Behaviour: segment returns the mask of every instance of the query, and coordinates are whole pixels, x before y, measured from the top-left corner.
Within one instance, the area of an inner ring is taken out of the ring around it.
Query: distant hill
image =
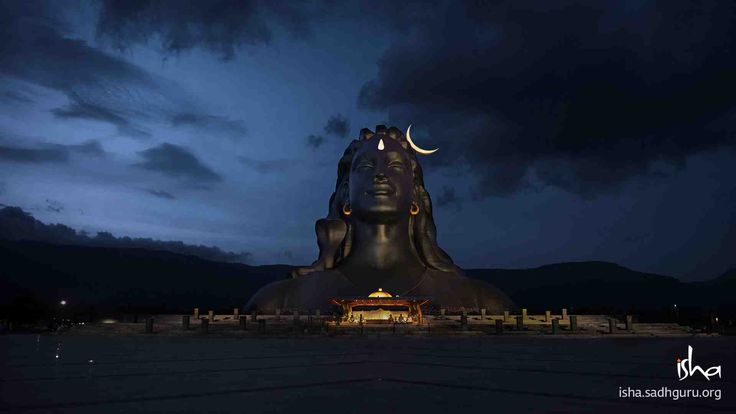
[[[60,245],[23,241],[0,241],[0,306],[9,306],[14,300],[31,298],[44,303],[56,304],[62,298],[66,299],[71,307],[80,308],[93,307],[99,312],[132,309],[146,309],[158,312],[180,312],[196,307],[224,310],[240,307],[260,287],[272,281],[285,278],[293,267],[284,265],[252,266],[236,263],[224,263],[205,260],[196,256],[134,248],[118,248]]]
[[[110,232],[98,232],[93,237],[86,233],[61,224],[46,224],[36,219],[30,214],[18,207],[7,206],[0,209],[0,240],[33,241],[60,244],[106,247],[133,248],[142,248],[150,250],[160,250],[196,256],[213,261],[247,263],[251,254],[247,252],[236,253],[221,250],[217,247],[198,245],[189,245],[179,241],[163,241],[146,238],[114,237]]]
[[[674,277],[638,272],[610,262],[573,262],[546,265],[537,268],[512,270],[496,269],[477,269],[465,270],[469,276],[490,282],[511,296],[519,305],[533,307],[542,305],[546,308],[558,309],[563,307],[570,308],[620,309],[645,309],[672,306],[678,303],[682,306],[687,305],[699,305],[696,298],[688,299],[686,294],[689,284],[681,282]]]
[[[285,265],[257,266],[209,261],[195,256],[146,249],[75,246],[23,241],[0,241],[0,307],[8,308],[16,300],[32,300],[53,305],[61,298],[68,300],[70,306],[80,311],[92,307],[98,312],[120,311],[181,312],[196,307],[226,311],[242,306],[262,285],[287,277],[293,266]],[[466,269],[468,276],[487,281],[509,294],[518,305],[537,311],[566,307],[577,311],[612,312],[666,308],[676,304],[681,307],[715,308],[724,306],[733,307],[736,300],[736,278],[724,277],[707,282],[683,283],[672,277],[637,272],[612,263],[599,262],[556,263],[532,269],[505,270],[501,269]]]
[[[93,308],[99,312],[176,312],[189,311],[193,307],[223,311],[242,306],[262,285],[288,277],[293,265],[251,266],[241,263],[248,255],[226,252],[214,247],[187,245],[181,242],[165,242],[148,239],[122,237],[117,238],[108,233],[98,233],[94,238],[61,224],[44,224],[17,207],[0,208],[0,319],[4,309],[16,309],[52,307],[62,298],[68,299],[70,308],[80,309]],[[552,264],[530,269],[466,269],[468,276],[492,283],[505,292],[520,306],[536,311],[563,308],[594,312],[641,310],[693,307],[702,309],[723,307],[736,308],[736,268],[711,281],[684,283],[672,277],[639,272],[608,262],[577,262]]]

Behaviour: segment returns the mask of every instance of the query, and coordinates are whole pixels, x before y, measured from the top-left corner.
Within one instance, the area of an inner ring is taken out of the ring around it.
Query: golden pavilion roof
[[[378,288],[378,290],[368,295],[368,297],[373,298],[389,298],[393,296],[389,292],[385,292],[381,289],[383,288]]]

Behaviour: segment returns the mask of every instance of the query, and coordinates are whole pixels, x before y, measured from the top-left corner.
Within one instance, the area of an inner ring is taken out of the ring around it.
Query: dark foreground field
[[[736,338],[721,337],[705,338],[533,338],[481,336],[473,337],[319,337],[247,338],[116,336],[60,336],[10,335],[0,336],[0,412],[98,413],[121,412],[241,412],[402,413],[583,412],[605,413],[636,412],[736,412],[735,381],[730,372],[736,365]],[[619,398],[619,387],[649,389],[721,389],[721,398],[681,398],[631,399]],[[724,378],[707,381],[700,376],[677,381],[675,358],[686,356],[688,344],[694,347],[693,361],[705,369],[721,364]]]

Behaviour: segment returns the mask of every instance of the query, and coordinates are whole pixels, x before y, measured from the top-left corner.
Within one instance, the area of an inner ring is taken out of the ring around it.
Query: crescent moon
[[[406,137],[406,138],[410,146],[418,153],[426,155],[432,154],[438,150],[438,148],[431,150],[426,150],[419,147],[413,142],[410,136],[410,131],[411,125],[407,128]]]

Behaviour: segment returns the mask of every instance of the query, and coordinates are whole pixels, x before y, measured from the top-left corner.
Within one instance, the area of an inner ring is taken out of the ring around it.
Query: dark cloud
[[[204,164],[192,153],[188,150],[182,147],[168,143],[164,143],[158,146],[137,153],[145,160],[135,165],[138,167],[159,172],[172,177],[182,178],[186,178],[201,182],[212,182],[221,181],[222,177]]]
[[[54,200],[47,199],[45,200],[46,204],[46,211],[48,211],[58,213],[63,211],[64,207],[62,203],[58,201]]]
[[[58,4],[40,1],[3,2],[3,11],[0,15],[0,74],[63,92],[69,99],[69,105],[52,111],[57,117],[91,119],[111,123],[119,128],[120,133],[137,137],[149,134],[131,123],[130,116],[146,117],[141,108],[145,106],[141,99],[146,94],[150,94],[160,100],[163,94],[162,86],[144,70],[123,60],[110,56],[80,40],[64,37],[65,26],[54,17],[60,13]],[[145,108],[148,115],[152,108]]]
[[[53,144],[40,144],[35,147],[24,147],[8,146],[0,143],[0,161],[24,162],[29,163],[66,162],[69,160],[71,154],[78,154],[96,157],[100,157],[105,155],[104,150],[98,141],[94,140],[90,140],[80,144],[65,145]]]
[[[242,122],[212,115],[188,113],[180,113],[172,116],[172,125],[176,127],[185,126],[196,128],[200,130],[216,132],[223,135],[236,139],[242,138],[246,135],[247,131],[246,127]]]
[[[146,189],[145,191],[150,194],[157,197],[165,199],[172,200],[176,199],[177,198],[173,195],[165,191],[161,190],[150,189]]]
[[[307,137],[306,142],[307,146],[313,147],[315,149],[320,147],[324,142],[324,136],[312,134]]]
[[[256,160],[245,157],[238,157],[239,161],[245,165],[256,170],[261,173],[267,173],[277,171],[282,171],[286,169],[294,162],[289,160],[284,159],[266,160]]]
[[[4,101],[14,103],[19,103],[24,104],[29,103],[33,103],[34,101],[25,95],[18,92],[18,91],[7,90],[0,92],[0,101]]]
[[[231,136],[242,136],[246,130],[240,122],[205,114],[194,114],[193,108],[197,108],[182,91],[180,87],[120,58],[109,55],[81,40],[67,37],[65,24],[54,18],[62,13],[63,6],[57,3],[31,0],[27,2],[3,2],[0,18],[0,75],[5,75],[3,83],[19,80],[56,90],[66,95],[69,100],[69,104],[51,111],[58,119],[85,119],[109,123],[115,126],[120,134],[137,138],[147,138],[152,135],[141,124],[150,121],[170,121],[176,125],[184,125],[200,127]]]
[[[350,127],[348,119],[339,114],[331,117],[328,121],[324,128],[325,134],[329,134],[334,135],[340,138],[344,138],[348,135]]]
[[[92,156],[101,157],[106,155],[105,151],[99,141],[95,140],[89,140],[85,142],[80,144],[68,145],[63,146],[72,152]]]
[[[18,162],[34,163],[57,162],[64,162],[68,161],[69,153],[64,147],[46,148],[24,148],[0,146],[0,160]]]
[[[272,39],[274,27],[273,23],[279,24],[293,34],[302,37],[308,34],[308,19],[304,5],[291,2],[258,2],[227,0],[205,1],[190,0],[162,1],[132,0],[134,1],[103,1],[97,27],[97,34],[101,38],[110,40],[116,48],[125,49],[132,45],[158,41],[164,53],[175,54],[197,48],[211,51],[224,59],[231,59],[237,50],[246,45],[266,44]]]
[[[644,233],[640,234],[634,234],[624,237],[623,241],[626,243],[639,244],[648,240],[650,240],[652,235],[648,233]]]
[[[454,204],[457,210],[460,210],[462,207],[462,199],[457,196],[454,187],[447,186],[443,186],[442,191],[436,199],[435,204],[439,207],[448,206],[446,205]]]
[[[736,125],[733,121],[736,87],[732,74],[736,72],[736,3],[726,2],[637,2],[632,4],[577,2],[445,2],[426,7],[421,21],[416,21],[380,59],[377,77],[364,85],[358,98],[361,107],[388,110],[393,124],[413,124],[418,138],[442,149],[437,155],[425,158],[427,163],[442,164],[465,162],[480,176],[479,196],[505,196],[525,188],[550,185],[583,195],[594,195],[614,189],[635,176],[646,174],[655,161],[680,165],[688,155],[734,143]]]
[[[140,138],[148,138],[152,135],[143,128],[134,125],[126,118],[121,114],[109,108],[84,101],[74,94],[69,94],[75,101],[63,107],[54,109],[51,112],[58,118],[66,119],[75,118],[93,120],[110,123],[116,126],[120,134]]]

